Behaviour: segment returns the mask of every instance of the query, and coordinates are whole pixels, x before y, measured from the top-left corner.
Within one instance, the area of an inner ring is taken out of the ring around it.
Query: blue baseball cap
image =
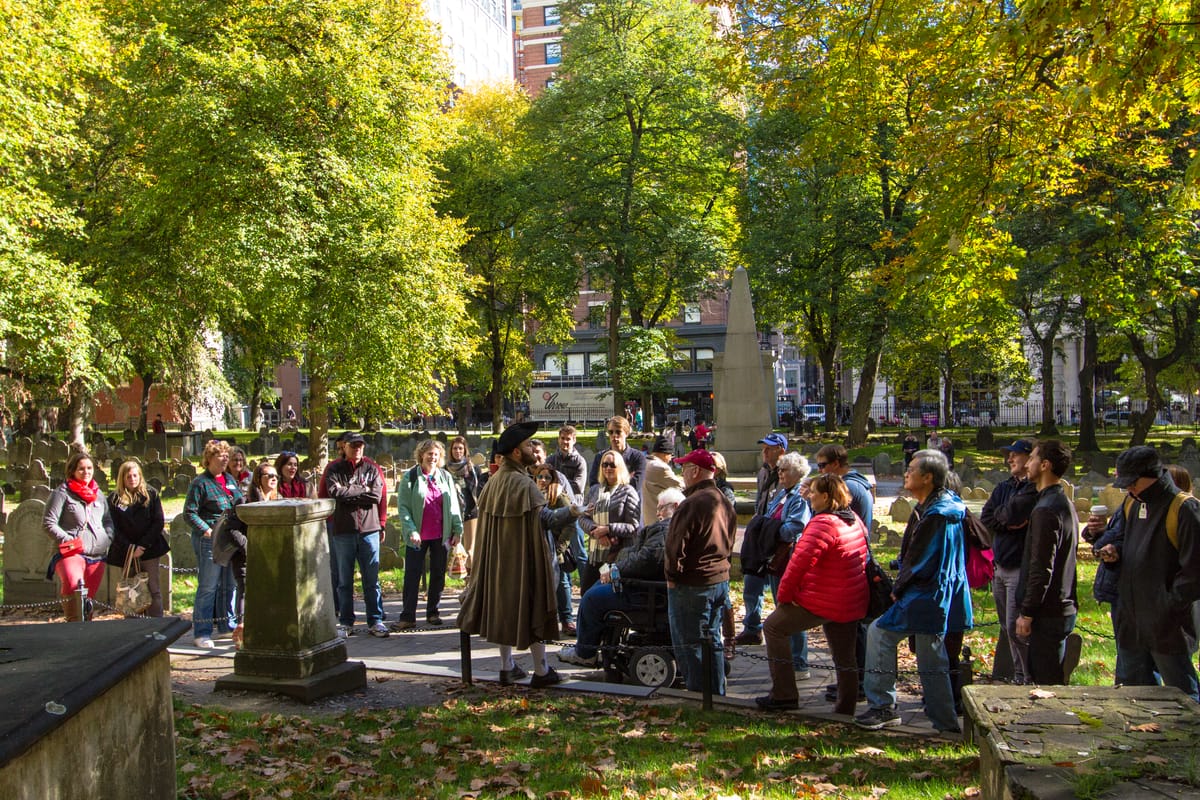
[[[1000,448],[1003,452],[1008,452],[1024,454],[1031,454],[1034,448],[1034,441],[1028,438],[1015,440],[1010,446],[1004,446]]]
[[[788,440],[786,436],[782,434],[773,432],[765,436],[757,442],[760,444],[765,444],[771,446],[781,447],[786,449],[788,446]]]

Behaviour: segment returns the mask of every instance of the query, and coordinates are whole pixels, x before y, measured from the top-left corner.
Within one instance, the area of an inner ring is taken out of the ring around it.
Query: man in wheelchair
[[[605,616],[612,611],[633,612],[646,607],[648,600],[648,588],[614,585],[611,574],[602,574],[601,580],[590,588],[581,599],[577,615],[577,645],[563,648],[558,654],[559,661],[587,667],[600,667],[599,649],[606,630]],[[638,531],[633,541],[621,550],[614,565],[613,572],[619,576],[618,584],[627,580],[664,581],[664,553],[665,539],[671,516],[685,497],[679,489],[671,488],[659,494],[657,506],[657,522]],[[665,587],[661,605],[665,610]]]

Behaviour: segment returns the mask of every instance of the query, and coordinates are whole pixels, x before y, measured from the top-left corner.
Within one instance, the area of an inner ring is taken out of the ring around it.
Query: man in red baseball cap
[[[677,508],[666,537],[664,569],[668,585],[668,615],[677,664],[682,671],[689,691],[700,691],[708,681],[716,694],[725,694],[724,655],[722,636],[722,619],[728,596],[730,561],[737,525],[736,511],[715,484],[716,465],[712,453],[705,449],[697,449],[674,461],[682,467],[685,499]],[[712,675],[703,674],[701,643],[705,638],[713,643]]]

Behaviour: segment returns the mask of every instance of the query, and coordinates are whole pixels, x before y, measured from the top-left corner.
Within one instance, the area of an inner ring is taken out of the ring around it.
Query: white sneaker
[[[214,649],[215,645],[213,639],[208,636],[200,636],[194,638],[194,646],[201,649]]]
[[[586,667],[596,667],[598,664],[598,658],[594,657],[587,659],[577,654],[576,646],[568,646],[561,649],[557,655],[558,659],[563,662]]]
[[[381,620],[370,626],[368,630],[371,636],[382,638],[387,638],[390,634],[386,625]]]

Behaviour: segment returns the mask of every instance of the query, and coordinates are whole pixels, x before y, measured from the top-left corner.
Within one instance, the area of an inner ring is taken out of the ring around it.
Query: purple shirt
[[[423,474],[419,478],[426,481],[426,492],[423,509],[420,535],[422,541],[441,540],[443,536],[443,512],[442,493],[434,478],[434,474]]]

